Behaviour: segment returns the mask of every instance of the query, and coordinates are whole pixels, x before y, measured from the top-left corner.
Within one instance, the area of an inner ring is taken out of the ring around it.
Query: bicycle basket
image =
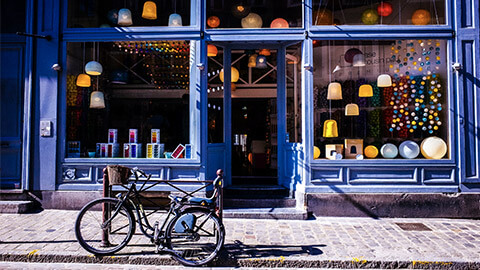
[[[186,215],[182,215],[176,222],[174,228],[176,233],[180,233],[191,232],[194,228],[196,220],[196,217],[192,214],[184,214]]]
[[[124,166],[116,165],[108,165],[107,168],[107,175],[109,180],[109,184],[112,185],[117,185],[126,184],[128,183],[128,179],[131,175],[132,174],[130,168]]]

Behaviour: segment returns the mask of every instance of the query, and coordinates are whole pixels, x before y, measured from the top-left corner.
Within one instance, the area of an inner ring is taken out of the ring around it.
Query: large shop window
[[[189,139],[189,73],[190,41],[119,41],[121,42],[81,43],[67,43],[67,100],[66,157],[85,157],[96,158],[100,157],[129,158],[191,158],[191,147]]]
[[[315,147],[314,158],[333,159],[425,159],[434,159],[449,158],[447,151],[448,133],[448,77],[446,53],[448,43],[444,40],[421,40],[336,41],[314,41],[314,141]]]
[[[148,26],[168,26],[172,27],[187,26],[191,24],[190,20],[191,0],[169,0],[155,1],[133,0],[68,0],[68,9],[67,26],[70,28],[90,28]]]
[[[301,0],[281,0],[277,1],[259,0],[246,0],[242,1],[232,0],[207,0],[207,28],[211,29],[220,28],[246,28],[250,29],[257,28],[299,28],[303,27],[303,23],[302,10],[303,8]]]
[[[405,1],[399,0],[385,1],[373,0],[369,1],[317,0],[313,0],[313,10],[312,25],[408,25],[440,25],[446,23],[445,12],[446,0],[427,0]]]

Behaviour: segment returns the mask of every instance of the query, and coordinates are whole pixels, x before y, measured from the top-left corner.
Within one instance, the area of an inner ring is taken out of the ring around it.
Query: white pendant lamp
[[[382,74],[378,76],[377,81],[377,86],[380,87],[388,87],[392,86],[392,80],[390,76],[391,75],[386,74]]]
[[[85,72],[90,75],[96,76],[101,75],[103,71],[103,67],[102,66],[99,62],[95,61],[89,61],[85,66]]]
[[[359,109],[358,105],[354,103],[349,103],[351,104],[347,104],[345,108],[345,115],[348,116],[358,116],[359,114]]]
[[[353,56],[353,60],[352,65],[356,67],[362,67],[366,65],[365,62],[364,56],[363,53],[358,53],[360,54],[357,54]]]
[[[101,109],[105,108],[105,103],[104,96],[103,92],[99,91],[94,91],[91,93],[90,102],[90,108],[93,109]]]
[[[169,16],[169,22],[168,26],[171,27],[175,27],[182,26],[182,19],[180,15],[176,13],[174,13]]]
[[[342,98],[342,91],[341,84],[337,82],[331,82],[328,86],[327,99],[330,100],[341,100]]]
[[[121,26],[129,26],[133,24],[131,11],[130,10],[126,8],[123,8],[119,10],[118,15],[118,20],[117,24]]]

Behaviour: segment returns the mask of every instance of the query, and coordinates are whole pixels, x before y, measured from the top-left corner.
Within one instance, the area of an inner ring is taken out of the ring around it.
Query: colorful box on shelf
[[[118,129],[109,129],[108,132],[109,136],[108,134],[108,143],[118,143]]]
[[[120,147],[118,143],[97,143],[96,146],[96,156],[99,157],[106,158],[119,157],[120,149]]]
[[[326,145],[325,146],[325,154],[326,158],[332,160],[341,159],[341,157],[343,154],[343,150],[344,146],[341,144],[328,144]]]
[[[147,145],[146,158],[161,158],[163,157],[164,149],[164,144],[152,143],[148,143]]]
[[[151,142],[152,144],[156,144],[160,143],[160,129],[151,129]]]
[[[129,143],[137,143],[138,141],[138,129],[129,129]]]
[[[70,158],[79,158],[80,156],[81,149],[80,146],[81,145],[80,141],[68,141],[67,146],[67,157]]]
[[[363,139],[345,139],[345,158],[350,159],[356,159],[357,157],[357,155],[363,155]]]
[[[142,156],[142,144],[140,143],[124,143],[123,152],[123,157],[126,158],[141,158]]]

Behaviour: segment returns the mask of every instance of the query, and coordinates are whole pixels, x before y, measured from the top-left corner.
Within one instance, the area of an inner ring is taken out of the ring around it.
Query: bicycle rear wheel
[[[173,250],[172,255],[174,259],[187,266],[198,266],[206,264],[214,259],[223,245],[225,234],[223,225],[215,214],[208,209],[200,208],[188,208],[180,214],[176,216],[170,221],[166,231],[166,241],[167,247]]]
[[[77,217],[75,225],[75,231],[76,237],[81,246],[90,252],[96,255],[106,255],[114,253],[123,248],[130,240],[135,230],[135,220],[131,211],[121,204],[120,200],[107,198],[102,198],[90,202],[82,208]]]

